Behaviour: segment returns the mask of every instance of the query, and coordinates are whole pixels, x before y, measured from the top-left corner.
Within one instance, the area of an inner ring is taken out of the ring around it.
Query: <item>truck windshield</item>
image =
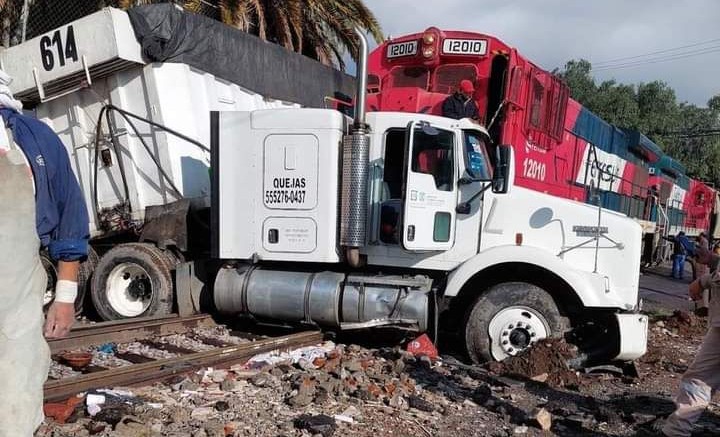
[[[427,90],[429,77],[429,71],[424,67],[409,66],[405,67],[396,67],[391,70],[388,85],[391,87],[418,87]]]
[[[474,83],[476,82],[477,76],[477,72],[475,66],[465,64],[467,65],[447,65],[439,66],[435,72],[435,78],[432,90],[434,92],[448,94],[455,92],[460,81],[467,79]]]
[[[489,145],[486,136],[476,131],[464,131],[464,138],[466,158],[466,168],[473,178],[483,180],[491,180],[493,175],[492,166],[489,158],[488,147]]]

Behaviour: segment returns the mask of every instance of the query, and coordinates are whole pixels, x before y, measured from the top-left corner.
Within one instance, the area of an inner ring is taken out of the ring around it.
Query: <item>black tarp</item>
[[[186,12],[169,3],[134,7],[128,11],[136,36],[142,47],[144,56],[151,62],[168,62],[183,63],[267,97],[299,104],[310,107],[325,107],[324,97],[334,97],[340,94],[354,95],[354,78],[344,73],[304,56],[206,17]]]

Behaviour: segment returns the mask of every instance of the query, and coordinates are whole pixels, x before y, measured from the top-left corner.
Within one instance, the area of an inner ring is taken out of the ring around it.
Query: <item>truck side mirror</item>
[[[492,191],[495,193],[507,193],[509,186],[511,152],[511,146],[507,145],[499,145],[496,149],[496,166],[492,182]]]

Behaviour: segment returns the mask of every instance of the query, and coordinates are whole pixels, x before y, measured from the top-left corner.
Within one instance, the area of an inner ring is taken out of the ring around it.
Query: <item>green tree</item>
[[[591,73],[592,68],[590,62],[584,59],[568,61],[562,70],[555,70],[554,73],[565,81],[569,87],[572,98],[580,102],[589,107],[592,103],[597,94],[597,87]]]
[[[601,117],[605,120],[614,125],[624,127],[633,127],[638,125],[640,121],[640,109],[636,97],[635,88],[629,85],[617,84],[614,80],[602,82],[596,90],[596,94],[592,101],[592,109]]]
[[[710,98],[706,108],[686,103],[678,103],[674,90],[664,82],[656,81],[634,85],[622,84],[612,80],[602,82],[598,85],[592,75],[592,66],[587,60],[570,60],[563,69],[554,72],[568,84],[573,98],[605,120],[619,127],[636,129],[645,134],[662,147],[665,152],[682,163],[691,177],[710,182],[720,187],[720,136],[697,135],[711,129],[720,129],[720,94]]]
[[[653,135],[663,132],[676,130],[681,124],[679,109],[674,90],[664,83],[659,81],[639,84],[637,88],[637,99],[639,111],[639,122],[637,126],[638,130]]]

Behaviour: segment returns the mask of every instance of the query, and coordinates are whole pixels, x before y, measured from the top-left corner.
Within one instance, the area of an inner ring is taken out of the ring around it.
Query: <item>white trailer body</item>
[[[37,109],[37,117],[46,122],[57,132],[73,158],[74,169],[86,196],[87,205],[94,211],[93,189],[95,134],[99,114],[103,106],[111,104],[165,126],[209,146],[210,110],[250,110],[294,106],[290,103],[268,100],[250,91],[183,64],[158,64],[139,65],[118,72],[95,82],[92,89],[83,89],[39,105]],[[136,127],[152,148],[152,152],[184,198],[196,199],[202,202],[209,198],[209,154],[180,138],[136,120]],[[127,121],[117,114],[112,114],[117,139],[122,151],[133,219],[142,223],[147,206],[167,204],[178,199]],[[108,164],[99,162],[98,185],[98,206],[100,210],[114,207],[125,200],[117,156],[106,140],[100,145],[111,155]],[[95,214],[91,214],[91,230],[97,235],[100,231]]]
[[[209,148],[209,111],[245,110],[291,107],[322,102],[324,96],[303,97],[300,85],[259,77],[237,83],[212,73],[229,74],[226,68],[201,64],[207,59],[187,58],[192,65],[182,62],[151,62],[143,52],[143,47],[127,13],[113,8],[107,8],[45,34],[0,52],[0,66],[14,78],[11,88],[16,97],[29,104],[37,116],[52,127],[66,146],[87,201],[93,236],[100,236],[112,228],[112,223],[98,223],[98,213],[125,205],[131,212],[130,219],[137,224],[143,224],[147,207],[168,204],[184,197],[200,205],[209,203],[209,153],[163,128],[175,131]],[[170,13],[201,24],[216,32],[231,32],[230,37],[238,37],[246,52],[231,45],[216,53],[219,58],[261,58],[267,51],[268,63],[278,70],[310,66],[310,74],[325,82],[327,90],[334,90],[331,78],[339,73],[299,55],[202,17],[189,16],[168,5],[146,7],[151,15],[156,9],[161,17]],[[105,117],[99,120],[102,110],[108,104],[163,126],[159,128],[133,118],[129,120],[114,111],[110,111],[111,131]],[[98,162],[94,159],[98,121],[103,125],[103,136],[99,138]],[[266,76],[293,75],[294,71],[263,71]],[[202,39],[204,35],[188,34],[177,37]],[[150,152],[142,145],[141,138],[145,140]],[[111,212],[102,217],[112,221]],[[97,194],[94,188],[97,167]],[[269,90],[270,95],[254,88]],[[168,177],[161,175],[160,166]]]

